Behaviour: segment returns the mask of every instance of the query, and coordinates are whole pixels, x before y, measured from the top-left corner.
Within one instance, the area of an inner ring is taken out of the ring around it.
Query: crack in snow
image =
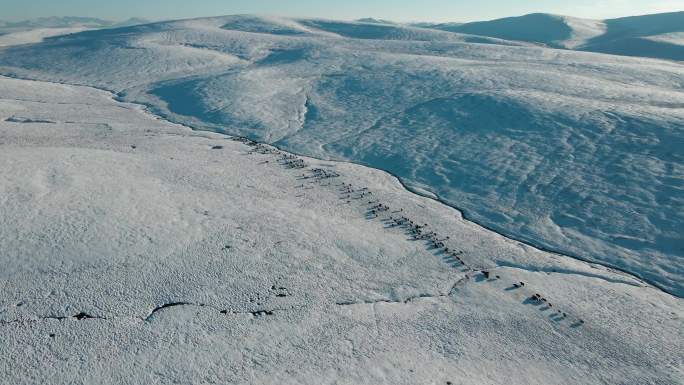
[[[457,291],[458,287],[469,280],[469,276],[464,276],[464,277],[455,282],[447,293],[440,293],[436,294],[430,293],[423,293],[407,297],[403,299],[394,299],[384,298],[373,300],[355,300],[334,302],[336,306],[347,306],[369,304],[375,305],[379,303],[402,304],[407,304],[416,300],[427,298],[447,298],[452,296]]]
[[[305,309],[314,309],[315,306],[300,305],[285,308],[281,307],[266,308],[254,310],[241,311],[224,309],[208,304],[183,301],[176,301],[160,305],[151,310],[146,317],[134,317],[147,323],[152,322],[157,313],[166,309],[178,307],[191,307],[208,308],[216,311],[224,315],[237,315],[250,314],[256,318],[273,315],[278,312],[295,311]],[[373,300],[366,300],[338,301],[328,304],[328,306],[346,306],[362,304],[393,303],[407,304],[421,298],[444,298],[452,296],[459,285],[467,279],[463,278],[455,283],[451,288],[448,293],[436,294],[424,293],[408,297],[402,300],[383,299]],[[84,312],[80,312],[71,316],[60,316],[56,315],[40,316],[33,318],[6,320],[0,320],[0,325],[7,325],[28,322],[36,322],[48,320],[57,320],[61,321],[71,318],[79,321],[86,320],[110,320],[127,317],[112,317],[96,316]]]
[[[232,315],[249,314],[257,318],[268,315],[274,315],[276,312],[298,310],[308,307],[306,306],[294,306],[287,308],[277,308],[279,307],[264,309],[260,309],[248,311],[240,311],[223,309],[215,306],[202,303],[196,303],[180,301],[178,302],[172,302],[161,305],[153,309],[145,318],[140,318],[145,322],[150,322],[154,319],[154,315],[158,312],[164,309],[169,308],[187,306],[193,307],[208,308],[216,311],[224,315]]]
[[[18,323],[29,322],[35,322],[47,320],[55,320],[62,321],[68,319],[74,319],[80,321],[89,319],[98,320],[106,320],[110,318],[99,316],[95,316],[84,312],[80,312],[76,314],[71,316],[52,315],[42,316],[38,316],[37,318],[17,319],[6,321],[8,320],[0,320],[0,325],[6,325]]]

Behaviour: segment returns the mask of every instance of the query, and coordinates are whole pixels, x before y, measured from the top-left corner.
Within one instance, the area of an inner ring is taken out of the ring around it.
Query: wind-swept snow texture
[[[534,249],[463,220],[459,212],[431,199],[408,193],[391,175],[358,165],[298,158],[266,146],[190,129],[153,118],[138,106],[113,101],[109,93],[93,89],[0,77],[0,305],[0,382],[10,384],[231,384],[541,384],[683,384],[683,301],[611,269]],[[449,250],[417,234],[414,226],[437,233]],[[379,201],[390,208],[371,212]],[[415,225],[399,224],[401,217],[409,218]]]
[[[39,44],[5,48],[0,54],[0,69],[4,74],[100,87],[118,92],[122,99],[143,103],[165,117],[199,128],[235,134],[271,143],[295,152],[322,158],[346,159],[388,170],[416,189],[428,190],[460,209],[470,218],[500,232],[534,244],[630,271],[678,296],[684,295],[684,193],[684,92],[684,66],[674,62],[552,49],[482,37],[474,44],[473,36],[387,24],[233,16],[168,22],[88,32],[49,39]]]

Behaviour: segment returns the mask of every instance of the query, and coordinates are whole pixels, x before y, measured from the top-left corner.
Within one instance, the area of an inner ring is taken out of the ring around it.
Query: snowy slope
[[[488,21],[476,22],[461,24],[440,24],[432,26],[432,28],[448,31],[495,37],[503,39],[541,43],[554,47],[571,49],[584,44],[587,40],[605,33],[605,27],[603,22],[550,14],[536,13],[517,17],[510,17]]]
[[[297,21],[301,24],[316,30],[327,32],[338,36],[357,39],[390,40],[425,41],[440,42],[438,41],[467,42],[489,44],[514,45],[527,45],[522,42],[516,42],[482,36],[476,36],[462,33],[458,34],[430,29],[395,24],[391,24],[374,21],[343,22],[331,20],[310,20],[304,19]]]
[[[145,19],[134,18],[121,22],[113,22],[95,18],[73,17],[46,17],[16,22],[6,22],[0,21],[0,47],[34,43],[40,42],[47,38],[57,36],[66,35],[78,32],[95,29],[121,27],[149,23]]]
[[[684,46],[674,42],[651,37],[668,34],[684,32],[684,12],[670,13],[640,16],[606,20],[606,33],[587,41],[582,49],[591,51],[622,55],[654,57],[680,61],[684,61]]]
[[[0,58],[3,73],[77,84],[88,84],[120,92],[122,99],[144,103],[160,115],[201,128],[242,135],[276,144],[293,151],[323,158],[347,159],[392,171],[412,187],[431,191],[486,226],[522,240],[630,271],[680,296],[684,294],[682,165],[684,114],[684,66],[670,62],[550,49],[446,40],[421,40],[433,35],[414,35],[416,28],[379,25],[394,32],[378,31],[375,23],[363,34],[365,23],[338,23],[238,16],[189,20],[89,32],[51,39],[40,44],[6,49]]]
[[[111,94],[95,89],[0,78],[0,251],[0,379],[11,384],[261,383],[266,384],[509,384],[684,383],[683,302],[627,275],[536,249],[507,239],[462,219],[460,213],[435,201],[409,193],[389,174],[356,165],[305,159],[305,168],[288,168],[288,154],[215,134],[198,132],[154,118],[138,106],[114,101]],[[437,232],[451,250],[430,246],[430,242],[415,239],[406,226],[395,226],[390,218],[404,216]],[[368,198],[389,205],[391,209],[372,215]],[[320,168],[339,176],[320,180],[312,169]],[[545,301],[529,298],[539,292]],[[341,184],[352,184],[352,194]],[[523,280],[524,288],[511,285]]]
[[[684,57],[684,48],[679,44],[649,38],[652,36],[670,33],[684,32],[684,12],[667,13],[602,20],[581,19],[565,16],[539,13],[479,22],[456,24],[447,23],[427,26],[430,28],[447,31],[472,34],[533,43],[539,43],[558,48],[577,49],[594,52],[598,52],[630,56],[640,56],[683,61]]]

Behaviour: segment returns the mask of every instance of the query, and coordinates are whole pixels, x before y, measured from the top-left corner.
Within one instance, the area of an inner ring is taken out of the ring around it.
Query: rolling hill
[[[660,35],[684,32],[684,12],[667,13],[602,20],[590,20],[557,15],[540,13],[494,20],[461,24],[439,24],[429,26],[434,29],[487,36],[504,39],[543,44],[550,47],[572,49],[621,55],[648,57],[684,61],[684,47],[679,39],[659,39]]]

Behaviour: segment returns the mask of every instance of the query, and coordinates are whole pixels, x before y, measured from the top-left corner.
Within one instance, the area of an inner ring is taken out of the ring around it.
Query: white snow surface
[[[676,62],[553,49],[481,37],[479,44],[471,41],[472,36],[412,27],[374,23],[270,18],[244,15],[168,22],[88,32],[50,39],[39,44],[5,48],[0,55],[0,71],[8,75],[91,86],[112,90],[123,100],[142,103],[161,116],[199,128],[249,137],[309,156],[352,161],[391,171],[416,190],[428,191],[464,211],[467,217],[499,232],[543,247],[626,270],[676,295],[684,296],[684,209],[684,154],[684,67]],[[640,26],[639,33],[657,33],[659,29]],[[667,14],[652,21],[673,19]],[[631,19],[619,24],[638,25]],[[662,22],[663,30],[673,26]]]
[[[506,238],[463,219],[459,212],[434,200],[407,192],[390,174],[358,165],[305,158],[306,168],[289,169],[281,158],[289,154],[212,133],[200,132],[156,118],[137,105],[115,101],[112,94],[91,88],[0,77],[0,269],[0,379],[10,384],[155,384],[178,383],[335,384],[684,384],[683,301],[623,273],[537,249]],[[403,226],[391,226],[390,216],[405,216],[437,233],[468,267],[422,240],[414,240]],[[368,213],[367,198],[391,206],[376,219]],[[318,180],[311,169],[321,168],[340,177]],[[339,185],[350,183],[356,192],[349,194]],[[529,299],[538,292],[546,302]],[[372,197],[357,198],[370,190]],[[523,280],[525,287],[511,286]]]
[[[95,29],[122,27],[147,23],[149,22],[143,19],[134,18],[121,22],[115,22],[93,18],[79,17],[46,17],[16,22],[5,22],[0,19],[0,48],[10,46],[35,43],[40,42],[47,38],[65,35]]]

